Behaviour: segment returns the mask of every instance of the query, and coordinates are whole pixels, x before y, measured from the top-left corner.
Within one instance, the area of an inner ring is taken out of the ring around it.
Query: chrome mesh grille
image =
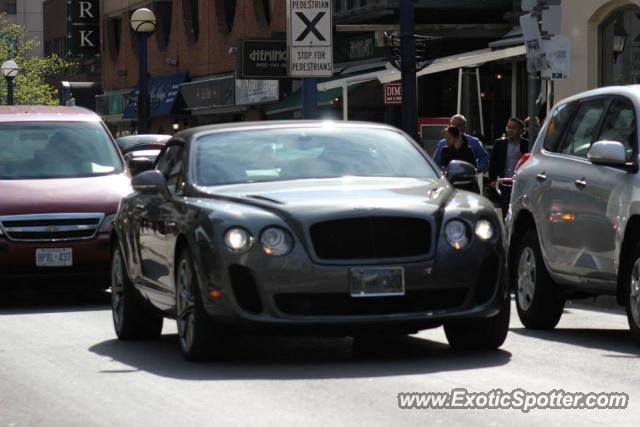
[[[27,242],[50,242],[80,240],[91,239],[96,235],[104,218],[104,213],[57,213],[55,214],[15,215],[7,216],[0,216],[0,230],[10,241]]]

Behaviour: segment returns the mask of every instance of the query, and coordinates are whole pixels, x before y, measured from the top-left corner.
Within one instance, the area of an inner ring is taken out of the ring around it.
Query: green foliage
[[[71,70],[77,65],[73,62],[62,58],[54,54],[46,57],[28,56],[29,51],[41,43],[35,38],[27,39],[24,27],[9,22],[3,12],[0,16],[0,63],[10,59],[14,59],[21,69],[19,74],[14,80],[14,104],[38,104],[55,105],[59,103],[58,90],[47,82],[59,74]],[[0,99],[3,105],[6,99],[7,87],[4,78],[0,77]]]

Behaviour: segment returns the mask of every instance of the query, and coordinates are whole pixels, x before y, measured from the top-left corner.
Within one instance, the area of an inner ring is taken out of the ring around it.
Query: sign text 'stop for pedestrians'
[[[290,46],[295,47],[313,47],[332,46],[331,9],[331,1],[327,0],[290,0],[290,15],[291,23]]]

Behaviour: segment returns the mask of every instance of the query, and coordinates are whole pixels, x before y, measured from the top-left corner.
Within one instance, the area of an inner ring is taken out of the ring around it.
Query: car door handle
[[[576,180],[574,184],[579,188],[584,188],[587,186],[587,182],[586,182],[585,178],[581,178],[581,179]]]
[[[545,173],[544,172],[536,175],[536,179],[540,182],[543,182],[547,180],[547,177]]]

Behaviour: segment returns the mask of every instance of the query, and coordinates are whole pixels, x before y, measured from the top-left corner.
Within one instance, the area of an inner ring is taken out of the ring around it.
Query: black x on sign
[[[331,15],[332,11],[331,6],[331,1],[325,0],[289,0],[290,9],[288,10],[290,22],[290,46],[305,47],[312,47],[331,46],[332,32],[331,24],[332,22]]]
[[[296,12],[296,14],[299,18],[307,26],[304,30],[296,39],[296,41],[302,41],[306,38],[309,33],[313,33],[319,41],[326,41],[326,38],[315,28],[318,23],[327,12],[320,12],[314,17],[312,21],[309,21],[307,17],[304,13],[300,12]]]

